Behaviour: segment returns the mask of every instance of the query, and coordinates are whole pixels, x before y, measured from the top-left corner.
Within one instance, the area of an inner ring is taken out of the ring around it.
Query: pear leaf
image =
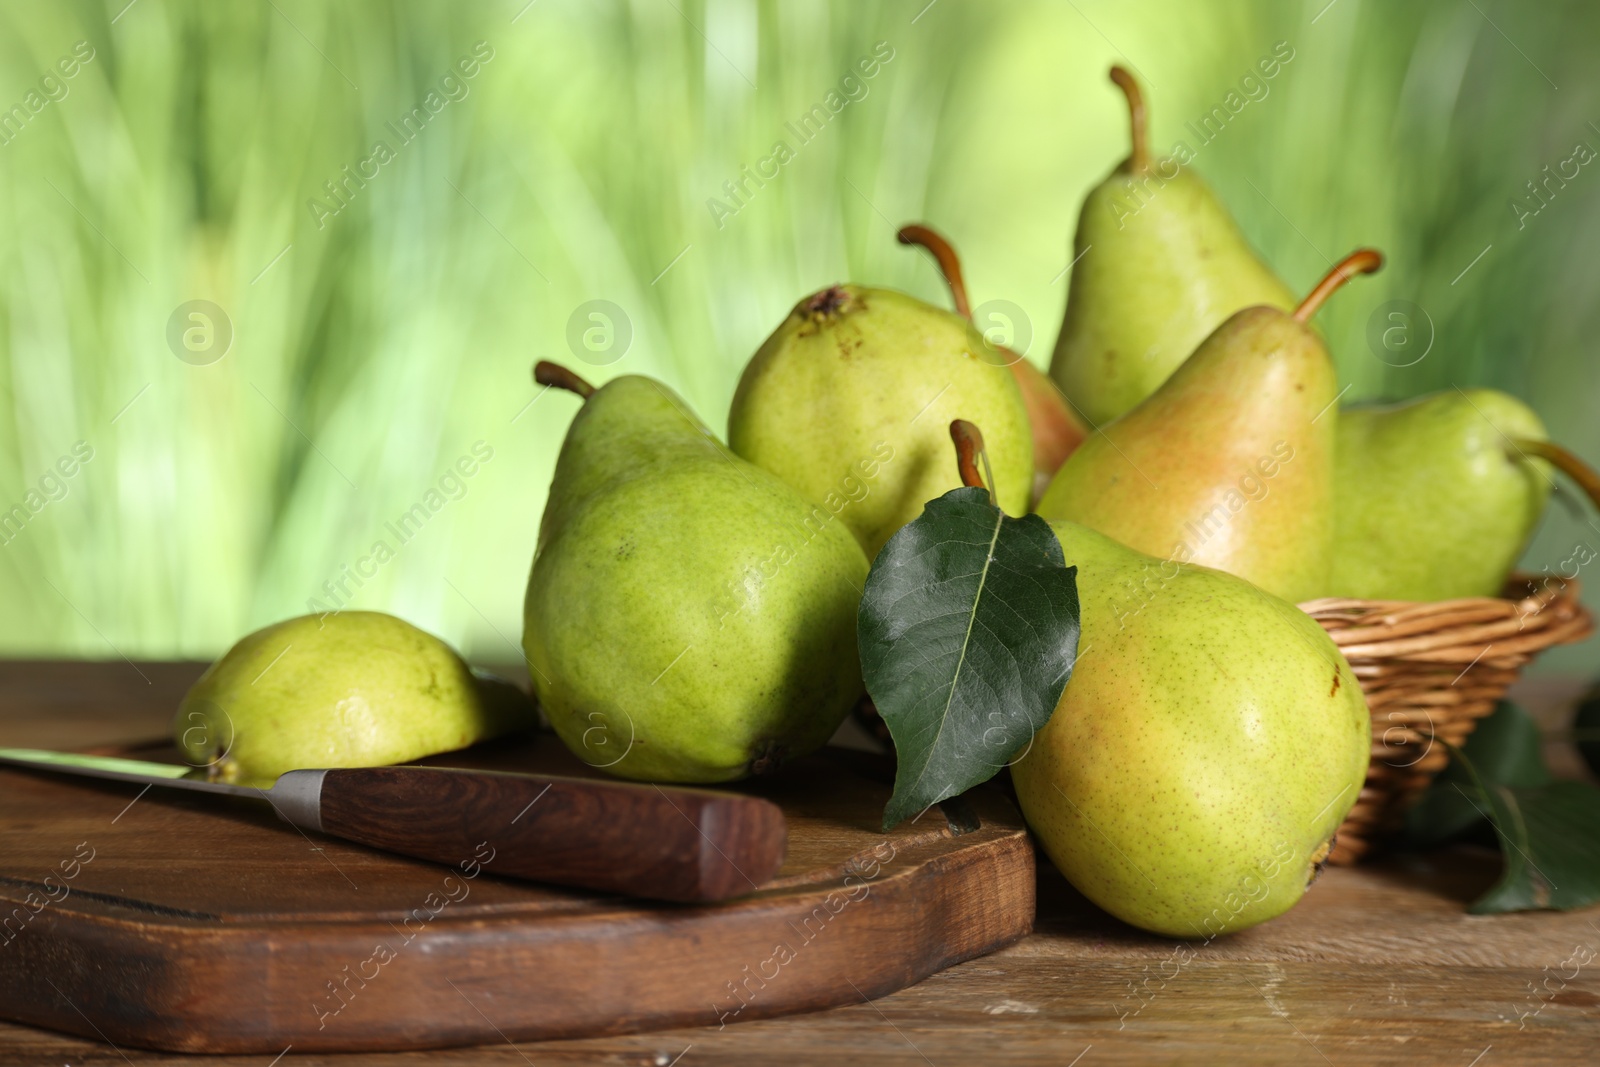
[[[1600,683],[1588,690],[1578,705],[1573,724],[1572,738],[1580,754],[1592,773],[1600,776]]]
[[[1462,748],[1451,747],[1452,763],[1437,778],[1409,816],[1408,829],[1413,840],[1424,844],[1440,842],[1486,822],[1493,827],[1503,858],[1502,876],[1468,910],[1477,915],[1541,909],[1567,910],[1600,901],[1600,790],[1584,782],[1554,780],[1542,759],[1539,728],[1518,706],[1503,701],[1492,715],[1484,719]]]
[[[898,761],[894,790],[883,817],[885,829],[996,775],[1049,720],[1070,677],[1080,636],[1075,567],[1067,567],[1057,536],[1040,516],[1007,517],[981,488],[958,488],[927,504],[921,517],[901,528],[880,551],[869,574],[859,614],[858,637],[865,685],[894,742]]]
[[[1454,760],[1435,779],[1431,787],[1407,813],[1406,834],[1413,845],[1430,848],[1458,838],[1483,826],[1488,816],[1475,785],[1475,779],[1490,786],[1539,787],[1552,780],[1542,756],[1542,740],[1537,725],[1519,706],[1502,701],[1493,713],[1481,720],[1461,749],[1461,758]]]
[[[1600,791],[1585,782],[1553,781],[1543,786],[1522,788],[1479,783],[1479,798],[1484,802],[1500,842],[1504,867],[1499,881],[1468,908],[1473,915],[1542,909],[1566,910],[1592,904],[1600,898]]]

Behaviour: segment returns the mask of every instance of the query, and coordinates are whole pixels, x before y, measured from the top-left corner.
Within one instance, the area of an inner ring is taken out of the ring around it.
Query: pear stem
[[[1310,319],[1332,293],[1341,287],[1345,282],[1358,273],[1367,274],[1374,273],[1382,267],[1384,261],[1381,253],[1374,249],[1362,248],[1351,253],[1332,268],[1293,312],[1293,318],[1303,323]]]
[[[897,232],[897,239],[901,244],[921,246],[933,255],[951,293],[957,314],[971,321],[971,309],[963,278],[959,257],[946,238],[928,226],[920,224],[908,224]]]
[[[533,375],[536,383],[549,387],[561,388],[587,399],[595,393],[595,387],[567,367],[553,362],[541,360],[535,364]]]
[[[1139,83],[1131,72],[1119,65],[1114,65],[1110,71],[1110,78],[1123,92],[1127,99],[1130,115],[1130,130],[1131,148],[1129,158],[1129,169],[1136,174],[1142,174],[1148,171],[1149,165],[1146,131],[1146,109]]]
[[[950,425],[950,435],[956,449],[958,468],[964,486],[985,489],[989,496],[990,502],[994,503],[993,491],[986,484],[979,467],[980,459],[984,467],[988,468],[988,459],[981,431],[975,424],[963,419],[954,419]]]
[[[1519,438],[1510,440],[1511,446],[1520,453],[1537,456],[1548,461],[1577,484],[1596,507],[1600,509],[1600,474],[1569,450],[1551,441],[1534,439]]]

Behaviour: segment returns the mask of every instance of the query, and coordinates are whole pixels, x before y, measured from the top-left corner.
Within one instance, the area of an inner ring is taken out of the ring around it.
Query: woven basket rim
[[[1593,614],[1580,602],[1581,584],[1576,578],[1518,573],[1507,580],[1502,598],[1474,597],[1431,602],[1323,598],[1302,603],[1298,606],[1321,624],[1348,659],[1354,662],[1464,663],[1482,660],[1514,667],[1551,646],[1579,641],[1594,632]]]

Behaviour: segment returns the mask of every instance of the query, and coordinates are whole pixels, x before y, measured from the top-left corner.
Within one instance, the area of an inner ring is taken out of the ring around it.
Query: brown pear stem
[[[534,380],[541,385],[563,389],[587,399],[595,393],[595,387],[567,367],[553,362],[541,360],[534,367]]]
[[[1545,440],[1519,438],[1510,440],[1511,445],[1519,452],[1540,457],[1548,461],[1577,484],[1596,507],[1600,509],[1600,474],[1569,450],[1553,442]]]
[[[1114,65],[1110,71],[1110,79],[1123,91],[1129,105],[1131,147],[1129,159],[1129,169],[1136,174],[1148,172],[1149,164],[1146,131],[1146,109],[1139,83],[1131,72],[1119,65]]]
[[[985,447],[981,432],[975,424],[963,419],[954,419],[950,425],[950,435],[956,449],[958,467],[964,487],[986,488],[979,466],[979,458]]]
[[[921,246],[932,254],[950,290],[957,313],[971,321],[971,309],[963,278],[959,257],[946,238],[928,226],[920,224],[909,224],[898,230],[897,239],[901,244]]]
[[[1374,273],[1382,267],[1384,261],[1381,253],[1374,249],[1362,248],[1351,253],[1333,267],[1304,299],[1292,314],[1295,319],[1303,324],[1311,318],[1331,294],[1342,286],[1345,282],[1358,273],[1367,274]]]

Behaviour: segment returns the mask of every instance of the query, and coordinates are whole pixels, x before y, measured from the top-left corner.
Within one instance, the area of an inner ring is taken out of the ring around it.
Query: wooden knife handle
[[[677,902],[711,902],[753,892],[776,874],[785,855],[786,827],[781,809],[764,799],[702,790],[596,780],[421,767],[401,766],[323,771],[318,815],[322,832],[389,851],[458,866],[476,864],[493,874]]]

